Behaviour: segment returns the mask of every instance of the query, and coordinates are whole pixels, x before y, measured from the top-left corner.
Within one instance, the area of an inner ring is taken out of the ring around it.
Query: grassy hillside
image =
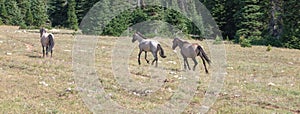
[[[54,49],[53,58],[42,58],[39,33],[19,30],[17,27],[5,26],[0,26],[0,113],[91,113],[82,100],[73,77],[72,60],[72,52],[74,41],[74,35],[61,33],[72,33],[71,31],[61,30],[54,31],[56,44]],[[267,47],[263,46],[254,46],[251,48],[242,48],[238,45],[230,44],[226,44],[227,64],[227,73],[221,93],[209,113],[300,113],[300,50],[285,49],[272,47],[270,52],[266,51]],[[137,49],[133,50],[130,56],[129,63],[129,68],[132,79],[140,83],[145,83],[154,78],[161,81],[167,79],[153,94],[144,96],[137,91],[133,90],[128,91],[123,89],[114,78],[111,64],[112,62],[111,56],[115,43],[118,38],[108,37],[99,37],[99,41],[96,50],[96,69],[99,79],[104,88],[111,96],[111,98],[124,107],[132,109],[152,109],[168,101],[178,86],[180,80],[189,77],[180,77],[179,73],[182,72],[180,63],[182,62],[166,43],[162,44],[167,54],[168,58],[164,59],[160,59],[159,66],[163,68],[163,72],[167,74],[164,78],[156,77],[152,77],[148,71],[149,65],[143,60],[144,54],[142,57],[142,65],[138,67],[136,58],[138,51]],[[197,69],[201,75],[199,82],[199,86],[194,97],[184,113],[192,113],[197,112],[196,108],[201,105],[206,90],[210,79],[209,75],[204,74],[203,65],[198,57],[199,63]],[[196,42],[202,44],[208,52],[208,49],[203,42],[191,40],[191,42]],[[149,52],[148,57],[152,61],[152,56]],[[191,67],[194,62],[190,62]]]

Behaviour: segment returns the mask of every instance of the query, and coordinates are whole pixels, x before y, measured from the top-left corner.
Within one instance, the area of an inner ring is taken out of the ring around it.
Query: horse
[[[149,65],[149,60],[147,58],[147,52],[151,52],[154,58],[153,62],[152,60],[152,65],[153,65],[155,61],[156,63],[156,68],[157,66],[158,57],[157,55],[158,51],[161,53],[159,53],[162,58],[166,58],[167,56],[164,55],[164,51],[159,42],[155,40],[148,39],[141,34],[141,33],[138,32],[134,33],[134,34],[132,38],[132,43],[135,43],[133,42],[138,41],[139,43],[139,51],[140,49],[138,56],[138,64],[141,65],[140,58],[140,57],[143,51],[144,53],[145,51],[145,59]]]
[[[195,43],[190,43],[186,41],[182,40],[178,38],[174,38],[173,42],[172,49],[175,50],[177,46],[182,50],[180,51],[182,56],[184,60],[184,70],[185,68],[185,71],[187,66],[189,70],[191,70],[189,64],[187,60],[187,58],[192,58],[193,62],[194,60],[194,65],[193,70],[195,70],[195,68],[198,63],[196,60],[196,57],[199,56],[200,56],[203,62],[204,68],[205,68],[205,72],[208,73],[208,72],[205,61],[207,61],[209,65],[211,62],[208,57],[206,53],[205,53],[203,49],[199,44]]]
[[[51,56],[52,58],[53,48],[55,43],[54,42],[54,35],[50,33],[46,33],[48,32],[43,28],[41,28],[40,31],[40,38],[42,47],[43,57],[45,56],[45,46],[46,48],[46,55],[48,58],[48,52],[51,52]]]

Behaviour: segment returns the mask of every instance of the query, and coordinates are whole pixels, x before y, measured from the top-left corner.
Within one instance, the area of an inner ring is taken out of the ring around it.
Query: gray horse
[[[158,50],[160,53],[159,53],[162,58],[166,58],[165,54],[164,56],[164,51],[162,47],[161,46],[158,41],[149,39],[146,39],[141,33],[137,32],[133,35],[132,43],[134,43],[137,39],[139,43],[139,48],[140,50],[138,56],[138,61],[139,65],[141,64],[140,59],[140,55],[141,57],[142,52],[145,52],[145,59],[149,65],[149,60],[147,60],[147,52],[151,52],[154,57],[154,61],[153,59],[152,64],[153,66],[154,62],[156,62],[156,66],[157,68],[157,63],[158,59],[157,54]]]
[[[190,71],[190,67],[189,64],[187,60],[187,58],[192,58],[192,61],[193,59],[195,66],[194,64],[193,70],[195,70],[195,68],[198,63],[195,58],[196,56],[200,56],[203,62],[205,68],[205,72],[208,73],[208,70],[207,70],[205,61],[207,61],[210,65],[211,61],[209,59],[201,46],[195,43],[190,43],[186,41],[184,41],[178,38],[176,38],[173,40],[173,44],[172,48],[174,51],[176,47],[179,46],[181,50],[181,52],[180,50],[182,57],[183,55],[184,63],[184,67],[186,71],[186,65]]]
[[[43,52],[43,58],[45,55],[45,46],[46,48],[46,56],[48,56],[48,52],[51,52],[51,56],[52,58],[53,48],[55,43],[54,42],[54,35],[50,33],[47,33],[45,29],[43,28],[41,28],[40,31],[40,35]]]

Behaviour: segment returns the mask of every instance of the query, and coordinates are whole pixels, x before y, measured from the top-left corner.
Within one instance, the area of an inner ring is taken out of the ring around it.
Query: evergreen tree
[[[68,0],[68,13],[67,11],[68,18],[67,23],[67,27],[71,29],[78,30],[78,22],[77,17],[75,11],[75,7],[76,5],[75,0]]]
[[[300,5],[299,1],[295,0],[288,0],[284,2],[283,7],[284,12],[283,16],[284,32],[282,38],[281,36],[281,41],[284,47],[300,49],[300,13]]]
[[[258,5],[257,6],[258,2],[257,0],[245,0],[243,1],[239,1],[239,5],[240,3],[242,6],[240,10],[234,15],[237,25],[238,29],[236,33],[236,38],[238,39],[242,36],[250,40],[255,43],[260,43],[262,39],[261,40],[262,30],[262,15],[263,15],[261,11],[260,13],[261,8],[262,7]]]
[[[48,12],[52,26],[65,27],[66,27],[67,23],[68,16],[67,11],[68,13],[68,6],[67,8],[68,1],[66,0],[51,0],[49,3],[49,7]]]
[[[9,22],[8,24],[13,25],[20,25],[24,26],[23,15],[22,17],[21,11],[18,6],[16,1],[11,0],[7,0],[9,1],[6,1],[6,4],[5,2],[7,10],[8,18],[7,18]]]
[[[42,26],[46,26],[46,22],[48,21],[48,17],[46,8],[46,4],[45,1],[37,0],[31,0],[31,12],[32,10],[33,20],[34,26],[40,27]]]
[[[0,0],[0,7],[1,5],[0,10],[1,23],[5,24],[9,24],[8,17],[8,16],[5,3],[6,3],[6,0]]]
[[[34,25],[33,21],[34,23],[33,13],[32,15],[31,6],[31,2],[27,1],[25,4],[26,8],[25,6],[26,10],[25,15],[24,21],[25,20],[26,25],[31,26],[32,26]]]
[[[85,8],[84,5],[86,4],[87,0],[76,0],[76,5],[75,10],[76,8],[76,14],[78,19],[78,23],[82,23],[81,22],[85,15],[89,10],[88,9],[90,8]]]

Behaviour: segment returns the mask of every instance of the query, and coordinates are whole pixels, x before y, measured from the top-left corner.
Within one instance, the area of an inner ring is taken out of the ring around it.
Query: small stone
[[[177,73],[172,71],[170,72],[169,73],[169,74],[176,75]]]
[[[231,67],[227,67],[227,69],[233,70],[235,68]]]
[[[72,90],[72,88],[68,87],[66,90],[66,92],[71,92]]]
[[[174,91],[170,88],[166,89],[170,92],[172,92]]]
[[[9,56],[13,54],[9,52],[7,52],[6,55],[10,55]]]
[[[42,81],[38,83],[45,86],[49,86],[50,85],[45,82],[45,81]]]
[[[236,94],[235,93],[234,97],[240,97],[242,95]]]
[[[145,93],[148,94],[154,92],[151,90],[146,90]]]
[[[174,75],[174,78],[178,78],[179,76],[178,75]]]
[[[269,85],[267,86],[275,86],[275,84],[271,82],[267,84]]]

